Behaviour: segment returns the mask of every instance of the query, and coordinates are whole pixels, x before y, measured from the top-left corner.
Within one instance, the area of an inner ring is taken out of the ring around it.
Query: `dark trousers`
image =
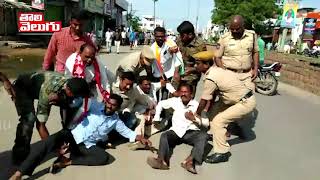
[[[196,162],[200,164],[202,163],[203,159],[204,150],[207,143],[207,135],[206,133],[202,131],[192,130],[188,130],[185,135],[181,138],[173,131],[169,130],[161,134],[159,148],[159,152],[158,154],[161,159],[165,160],[165,162],[169,164],[170,157],[172,156],[173,150],[175,146],[183,143],[194,146],[193,147],[191,153],[191,155]]]
[[[16,163],[22,162],[28,155],[30,151],[30,143],[32,136],[34,124],[36,122],[37,118],[35,114],[34,103],[34,97],[32,97],[32,93],[28,92],[29,91],[27,87],[31,86],[32,81],[25,80],[29,76],[25,75],[20,77],[15,81],[13,86],[16,93],[15,105],[17,112],[20,117],[19,122],[16,129],[16,136],[12,152],[13,161]]]
[[[92,166],[103,165],[107,164],[109,158],[109,154],[103,149],[97,146],[93,146],[88,149],[82,144],[77,145],[70,130],[62,130],[48,137],[48,138],[39,142],[32,148],[30,153],[26,159],[19,167],[19,171],[23,174],[31,175],[36,167],[44,160],[46,156],[54,152],[58,149],[65,143],[69,143],[69,148],[71,155],[72,165],[83,165]]]

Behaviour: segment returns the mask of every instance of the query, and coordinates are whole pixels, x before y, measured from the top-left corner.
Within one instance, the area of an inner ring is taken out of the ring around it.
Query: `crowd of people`
[[[70,27],[65,27],[59,32],[54,33],[50,41],[43,63],[43,71],[19,75],[17,79],[11,84],[4,74],[0,74],[0,78],[15,104],[19,117],[19,123],[16,130],[16,136],[12,153],[13,162],[19,166],[18,170],[12,175],[11,179],[20,179],[24,175],[31,175],[34,170],[49,153],[56,151],[58,156],[51,168],[51,172],[56,172],[61,168],[71,165],[97,166],[107,164],[109,155],[98,143],[103,142],[111,142],[112,136],[115,132],[128,139],[132,150],[139,148],[146,149],[152,149],[152,143],[148,138],[156,133],[161,132],[157,157],[147,157],[147,163],[151,168],[167,170],[170,168],[170,160],[175,146],[184,143],[193,146],[191,152],[180,165],[190,173],[197,174],[196,165],[201,165],[203,161],[210,163],[227,162],[230,156],[230,146],[227,141],[231,132],[229,126],[237,127],[239,137],[245,138],[241,132],[241,128],[236,122],[252,112],[256,105],[253,81],[257,75],[259,49],[257,43],[257,37],[254,31],[245,30],[243,17],[236,15],[231,20],[229,30],[219,41],[220,47],[216,52],[207,51],[205,42],[195,34],[194,26],[188,21],[183,22],[176,28],[180,36],[176,41],[167,37],[166,30],[162,27],[155,27],[154,32],[154,41],[151,45],[144,45],[141,50],[132,53],[120,60],[115,74],[102,64],[103,59],[98,58],[98,49],[95,43],[91,41],[89,37],[82,32],[82,27],[89,18],[81,12],[71,17]],[[62,129],[56,133],[49,135],[46,125],[52,105],[60,107]],[[34,123],[42,139],[36,149],[30,146]],[[204,85],[200,92],[200,102],[194,99],[200,77],[204,75]],[[205,147],[209,140],[213,140],[213,147],[212,154],[205,156]],[[117,43],[123,41],[122,33],[118,30],[114,36]],[[37,110],[32,104],[38,99]],[[106,33],[106,42],[110,35]],[[70,153],[69,158],[65,153]]]

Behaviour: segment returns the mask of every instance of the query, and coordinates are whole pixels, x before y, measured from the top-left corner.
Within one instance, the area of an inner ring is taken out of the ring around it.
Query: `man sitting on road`
[[[122,102],[122,98],[116,94],[111,94],[109,99],[105,104],[96,102],[92,104],[88,116],[85,117],[81,123],[76,126],[73,130],[62,130],[50,136],[46,140],[42,140],[32,151],[25,161],[20,165],[18,169],[11,178],[13,180],[21,179],[24,174],[31,175],[34,170],[49,153],[54,152],[58,147],[60,157],[52,166],[51,170],[55,172],[59,169],[71,165],[82,165],[93,166],[106,165],[110,155],[103,149],[95,145],[98,141],[106,139],[109,132],[114,129],[123,136],[129,139],[130,142],[139,141],[143,144],[151,146],[151,142],[127,128],[121,120],[116,112],[120,107]],[[67,158],[62,155],[69,151],[71,152],[70,158]]]
[[[131,114],[133,106],[134,106],[136,99],[135,94],[134,96],[133,84],[135,80],[135,77],[133,72],[123,72],[122,74],[121,72],[120,80],[117,81],[112,84],[111,93],[116,94],[118,94],[123,100],[123,102],[121,106],[118,111],[120,119],[122,119],[128,128],[133,128],[135,124],[135,119]]]
[[[198,102],[192,99],[192,93],[193,87],[188,84],[180,84],[178,90],[181,97],[170,98],[166,100],[160,101],[156,107],[156,113],[153,122],[160,122],[160,114],[163,109],[173,108],[174,110],[172,121],[172,127],[167,131],[162,134],[160,140],[158,158],[148,157],[147,162],[152,168],[165,170],[169,169],[170,163],[170,159],[173,152],[174,147],[179,144],[184,143],[188,144],[193,146],[191,153],[181,164],[181,166],[191,173],[197,174],[195,167],[195,163],[201,164],[203,160],[203,156],[208,137],[205,131],[200,130],[200,127],[208,127],[209,124],[208,119],[204,118],[200,119],[192,115],[196,110],[198,106]]]

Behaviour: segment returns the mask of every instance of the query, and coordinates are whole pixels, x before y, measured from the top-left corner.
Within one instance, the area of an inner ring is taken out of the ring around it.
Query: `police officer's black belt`
[[[236,69],[226,68],[228,70],[238,73],[246,73],[250,71],[251,69],[244,70],[240,70]]]
[[[253,91],[251,89],[243,98],[242,97],[240,101],[250,98],[253,94]]]

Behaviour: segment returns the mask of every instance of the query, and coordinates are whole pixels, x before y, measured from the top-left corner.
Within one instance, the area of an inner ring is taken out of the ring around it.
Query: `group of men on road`
[[[20,119],[17,127],[15,143],[12,152],[12,156],[15,163],[19,164],[19,168],[11,178],[20,180],[23,174],[31,175],[48,153],[58,150],[58,158],[51,167],[52,173],[69,165],[104,165],[108,163],[108,154],[97,143],[101,141],[107,141],[109,133],[114,130],[131,141],[131,149],[144,148],[151,149],[152,143],[146,138],[168,127],[170,128],[161,134],[158,153],[157,157],[147,157],[147,163],[154,169],[170,169],[170,158],[176,145],[184,143],[194,146],[191,153],[180,165],[188,171],[196,174],[196,164],[202,164],[203,160],[208,163],[216,163],[228,161],[230,154],[230,146],[227,142],[228,136],[228,125],[237,121],[254,110],[256,105],[253,80],[257,76],[258,60],[257,38],[254,31],[244,30],[244,19],[240,16],[234,16],[231,20],[229,30],[219,41],[220,47],[216,52],[207,51],[205,43],[195,34],[193,25],[187,21],[182,22],[177,29],[180,35],[178,42],[166,38],[166,30],[160,26],[154,29],[155,42],[150,46],[144,46],[140,51],[132,53],[120,61],[114,77],[97,57],[97,47],[83,34],[82,29],[88,17],[81,11],[78,15],[72,16],[69,27],[63,28],[61,32],[54,33],[50,41],[43,65],[43,70],[52,70],[53,57],[55,57],[55,72],[50,71],[31,73],[20,75],[12,85],[4,75],[0,74],[1,81],[5,82],[5,88],[14,101]],[[45,125],[49,117],[51,105],[59,106],[63,129],[50,136]],[[34,122],[42,140],[36,148],[30,148],[30,144]],[[213,136],[213,154],[205,157],[205,147],[210,136],[207,134],[208,128]],[[199,103],[194,99],[198,83],[203,73],[204,85],[201,91],[201,99]],[[37,110],[32,106],[35,99],[39,99]],[[64,155],[69,152],[71,153],[70,158]]]

